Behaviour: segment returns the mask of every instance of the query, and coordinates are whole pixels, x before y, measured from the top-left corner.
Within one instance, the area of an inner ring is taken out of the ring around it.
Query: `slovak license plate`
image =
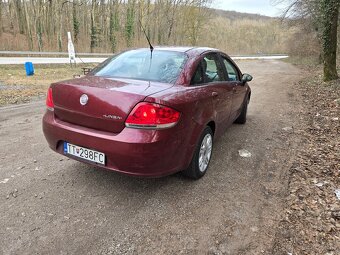
[[[105,154],[94,150],[89,149],[79,146],[66,142],[64,142],[64,154],[67,154],[80,158],[96,163],[103,165],[105,165]]]

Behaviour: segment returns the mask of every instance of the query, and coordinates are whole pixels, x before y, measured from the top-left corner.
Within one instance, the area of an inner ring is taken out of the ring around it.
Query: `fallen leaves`
[[[340,248],[340,133],[339,117],[340,113],[340,80],[326,84],[319,77],[306,81],[300,82],[299,87],[303,105],[300,112],[300,121],[297,125],[296,138],[302,142],[296,156],[296,160],[292,166],[290,172],[289,195],[286,202],[287,206],[275,241],[273,250],[277,254],[339,254]],[[283,236],[280,232],[290,233],[289,236]]]

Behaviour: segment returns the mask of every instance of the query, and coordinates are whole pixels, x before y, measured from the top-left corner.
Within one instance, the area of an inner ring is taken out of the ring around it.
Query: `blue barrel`
[[[25,62],[25,68],[27,77],[28,76],[34,75],[34,67],[32,62]]]

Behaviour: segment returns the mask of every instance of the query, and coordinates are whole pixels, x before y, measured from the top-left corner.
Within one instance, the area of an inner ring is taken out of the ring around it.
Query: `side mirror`
[[[242,78],[242,82],[244,83],[252,81],[253,77],[249,74],[245,74],[247,73],[243,74]]]

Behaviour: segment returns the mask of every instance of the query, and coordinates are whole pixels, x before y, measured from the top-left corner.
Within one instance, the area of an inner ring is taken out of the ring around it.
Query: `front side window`
[[[150,50],[146,49],[140,49],[138,50],[133,50],[122,53],[113,57],[102,65],[97,68],[95,68],[93,74],[97,76],[115,78],[124,78],[142,80],[147,80],[168,83],[175,83],[187,59],[187,55],[185,53],[160,50],[155,49],[152,54],[152,58]]]
[[[218,64],[218,61],[215,54],[210,54],[212,55],[207,55],[203,60],[203,65],[205,65],[205,72],[204,74],[208,83],[211,82],[223,81],[223,73],[221,70],[221,69]]]
[[[194,74],[192,79],[191,84],[199,84],[216,82],[223,81],[223,72],[220,67],[216,54],[208,54],[201,60]]]
[[[239,75],[237,70],[235,66],[228,60],[224,58],[223,57],[223,62],[225,66],[228,76],[228,80],[231,81],[239,81],[240,79],[239,80]]]

